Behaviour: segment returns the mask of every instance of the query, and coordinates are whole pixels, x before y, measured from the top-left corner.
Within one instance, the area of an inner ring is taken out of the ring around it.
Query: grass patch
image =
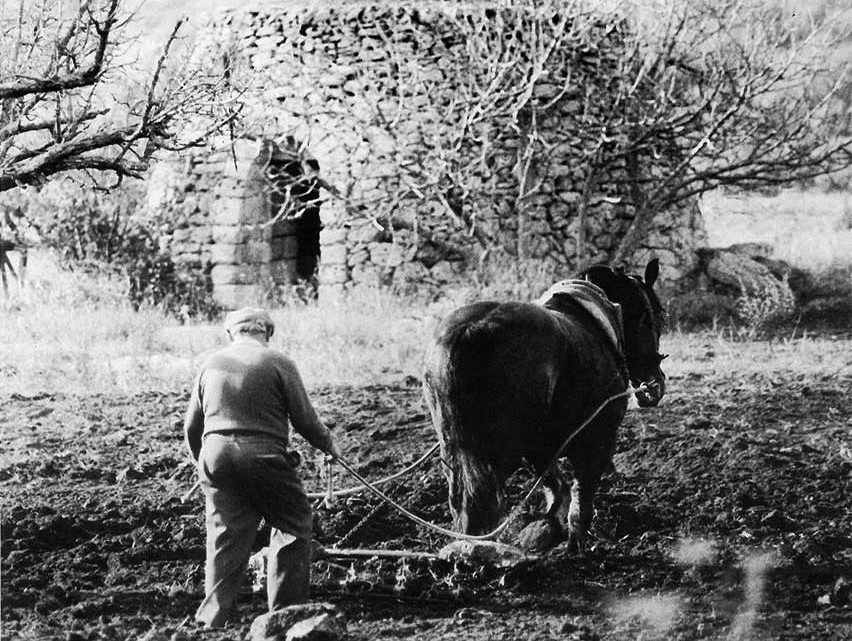
[[[228,342],[221,325],[205,323],[182,324],[156,309],[144,308],[134,311],[121,294],[121,286],[105,276],[73,274],[58,269],[45,255],[33,257],[30,272],[34,276],[23,290],[15,290],[0,308],[0,388],[7,393],[33,394],[41,392],[130,392],[142,389],[179,389],[189,384],[205,356]],[[427,334],[452,303],[436,303],[428,306],[380,292],[360,291],[340,302],[323,301],[319,304],[293,304],[271,311],[278,327],[272,345],[291,355],[299,363],[308,386],[347,384],[364,385],[419,374]]]
[[[750,340],[739,338],[737,333],[728,328],[712,331],[688,333],[677,331],[664,335],[661,341],[661,350],[671,354],[664,364],[665,373],[672,379],[682,378],[727,379],[745,376],[769,379],[781,384],[788,379],[820,377],[827,378],[852,376],[852,339],[825,335],[814,336],[806,334],[793,338],[770,340]]]
[[[188,386],[204,357],[228,342],[221,325],[201,323],[183,325],[155,310],[145,308],[135,313],[120,295],[113,295],[108,279],[51,272],[50,264],[34,263],[32,273],[39,275],[24,292],[17,294],[0,309],[0,388],[5,394],[68,393],[108,393],[183,389]],[[294,304],[271,311],[277,326],[273,346],[291,355],[299,365],[308,386],[333,385],[364,385],[397,381],[409,376],[419,377],[428,338],[440,319],[457,306],[480,296],[471,288],[450,293],[439,301],[428,303],[376,291],[357,291],[339,302],[322,301],[318,304]],[[745,373],[771,377],[807,374],[849,375],[852,357],[838,358],[838,354],[850,354],[850,341],[805,336],[781,341],[748,341],[725,327],[696,334],[677,331],[664,335],[662,350],[672,355],[665,368],[670,377],[719,376]]]

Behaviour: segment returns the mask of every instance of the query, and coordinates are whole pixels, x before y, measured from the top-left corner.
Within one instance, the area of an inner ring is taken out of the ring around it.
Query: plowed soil
[[[731,374],[708,380],[688,377],[669,381],[669,392],[658,409],[630,411],[621,430],[615,465],[598,494],[594,536],[585,556],[571,555],[564,545],[509,570],[436,560],[362,559],[317,560],[313,566],[313,596],[337,604],[347,615],[350,639],[729,639],[852,639],[850,584],[852,580],[852,464],[850,378],[838,375],[780,380]],[[4,639],[241,639],[265,606],[263,593],[246,591],[236,622],[224,631],[204,632],[188,621],[202,596],[204,542],[202,497],[179,501],[195,478],[184,456],[180,428],[186,394],[141,393],[131,396],[0,396],[2,423],[2,630]],[[388,474],[414,460],[435,441],[415,380],[396,385],[314,390],[315,404],[336,432],[346,458],[372,479]],[[448,540],[411,523],[369,494],[316,508],[316,539],[325,546],[438,551]],[[389,489],[393,497],[425,518],[448,525],[445,484],[436,459]],[[310,489],[323,489],[320,460],[305,446],[303,472]],[[514,502],[534,479],[527,469],[513,476],[509,494]],[[535,518],[535,503],[517,518],[512,533]],[[353,484],[339,472],[337,487]]]

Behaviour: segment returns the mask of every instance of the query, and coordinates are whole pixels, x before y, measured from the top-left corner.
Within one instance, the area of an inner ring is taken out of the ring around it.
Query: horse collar
[[[621,306],[617,303],[611,302],[602,289],[589,281],[581,280],[563,280],[550,287],[536,302],[543,307],[554,295],[561,294],[568,296],[590,314],[607,337],[611,345],[622,360],[625,358],[623,318]]]

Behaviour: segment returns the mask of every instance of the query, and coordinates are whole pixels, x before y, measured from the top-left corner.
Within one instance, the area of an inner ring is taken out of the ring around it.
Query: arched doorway
[[[247,262],[257,265],[256,269],[248,269],[247,273],[256,272],[256,283],[268,299],[283,295],[285,299],[293,293],[304,299],[316,298],[318,287],[318,269],[320,256],[321,206],[317,161],[308,155],[305,147],[292,137],[288,136],[279,140],[263,139],[252,158],[243,182],[239,223],[251,229],[248,236],[263,244],[255,251],[244,252]]]
[[[305,147],[290,135],[277,144],[273,143],[266,170],[266,175],[270,188],[270,215],[291,230],[295,239],[295,283],[301,285],[315,298],[318,283],[317,277],[320,255],[320,233],[322,226],[320,215],[319,164],[315,159],[307,155]]]

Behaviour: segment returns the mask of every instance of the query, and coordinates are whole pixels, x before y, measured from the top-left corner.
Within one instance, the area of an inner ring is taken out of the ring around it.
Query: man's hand
[[[341,456],[340,452],[337,447],[333,440],[331,441],[325,451],[326,454],[336,460],[340,458]]]

